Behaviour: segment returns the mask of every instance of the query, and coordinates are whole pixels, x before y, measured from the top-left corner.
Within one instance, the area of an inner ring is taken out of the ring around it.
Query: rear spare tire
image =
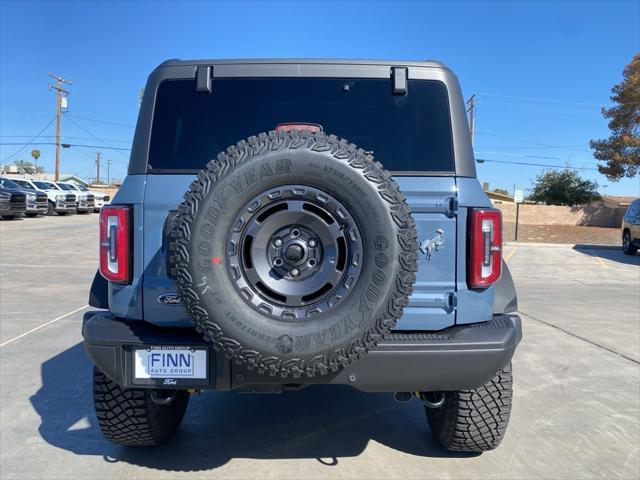
[[[333,372],[361,357],[391,331],[411,295],[417,267],[417,249],[415,225],[403,194],[389,173],[365,151],[348,142],[320,132],[299,131],[271,132],[254,136],[229,148],[208,164],[192,184],[178,210],[172,233],[172,269],[182,301],[202,336],[238,363],[274,375],[300,377]]]

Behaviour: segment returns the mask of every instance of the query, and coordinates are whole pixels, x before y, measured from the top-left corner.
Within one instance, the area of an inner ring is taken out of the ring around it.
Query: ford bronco
[[[93,390],[97,420],[106,438],[121,445],[159,445],[177,430],[191,394],[205,390],[275,393],[312,385],[349,385],[364,392],[393,392],[397,401],[422,401],[431,433],[448,450],[480,452],[497,447],[504,436],[512,404],[511,359],[522,334],[515,289],[502,255],[501,213],[493,208],[477,179],[463,98],[455,75],[441,63],[325,60],[170,60],[151,73],[144,91],[127,176],[112,202],[100,214],[100,268],[90,291],[90,304],[99,309],[85,314],[83,328],[84,345],[94,365]]]

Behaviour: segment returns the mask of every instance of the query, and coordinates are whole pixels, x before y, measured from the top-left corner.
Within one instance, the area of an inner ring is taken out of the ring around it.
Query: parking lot
[[[82,347],[80,328],[91,282],[97,266],[97,216],[46,217],[0,223],[0,478],[9,478],[325,478],[638,478],[640,463],[640,256],[627,257],[620,250],[583,246],[524,244],[506,246],[505,255],[517,285],[525,337],[514,359],[514,407],[507,436],[499,449],[481,455],[453,454],[442,450],[429,435],[422,407],[417,401],[400,405],[388,394],[366,394],[344,387],[316,387],[280,395],[248,395],[210,392],[193,397],[183,425],[174,439],[158,449],[127,449],[106,443],[95,422],[91,396],[91,366]]]

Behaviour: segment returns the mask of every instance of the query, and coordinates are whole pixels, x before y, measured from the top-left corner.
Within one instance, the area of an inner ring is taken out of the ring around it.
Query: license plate
[[[172,378],[207,379],[207,351],[204,349],[194,349],[190,347],[175,347],[157,347],[134,350],[134,375],[136,379]]]

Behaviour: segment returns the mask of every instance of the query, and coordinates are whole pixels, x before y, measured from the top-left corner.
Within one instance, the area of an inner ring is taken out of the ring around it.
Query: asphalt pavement
[[[209,392],[193,397],[181,429],[169,443],[156,449],[123,448],[106,442],[96,425],[91,396],[91,366],[81,343],[81,321],[97,262],[97,215],[0,221],[0,478],[106,478],[117,479],[150,478],[333,478],[639,478],[640,466],[640,258],[624,256],[620,250],[583,246],[525,244],[507,245],[504,252],[517,286],[525,336],[513,360],[515,400],[506,439],[497,450],[479,455],[447,453],[431,438],[420,403],[397,404],[389,394],[367,394],[345,387],[314,387],[278,395],[255,395]]]

